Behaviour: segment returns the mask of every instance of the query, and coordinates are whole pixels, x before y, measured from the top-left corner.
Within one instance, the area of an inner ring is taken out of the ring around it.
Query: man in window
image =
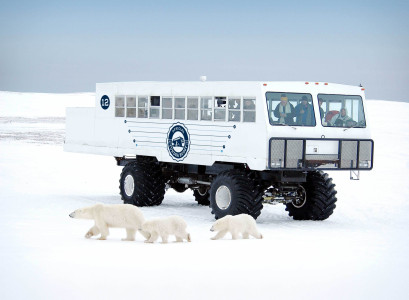
[[[342,108],[339,114],[335,115],[331,120],[330,122],[332,126],[340,127],[344,127],[348,125],[346,124],[349,123],[353,122],[352,118],[349,117],[345,108]]]
[[[276,107],[274,111],[274,116],[279,119],[280,120],[278,120],[280,124],[284,124],[293,125],[294,123],[294,119],[293,121],[294,115],[294,108],[292,104],[288,102],[288,98],[286,94],[281,94],[280,102]]]
[[[314,114],[313,110],[312,105],[308,103],[308,99],[307,96],[303,95],[301,99],[301,103],[296,106],[295,110],[296,120],[296,124],[298,125],[305,126],[309,126],[314,125]]]

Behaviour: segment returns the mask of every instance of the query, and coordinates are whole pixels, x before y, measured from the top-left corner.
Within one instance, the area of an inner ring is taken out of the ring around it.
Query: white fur
[[[232,235],[232,239],[237,239],[240,233],[244,239],[248,239],[250,235],[261,240],[263,237],[257,229],[256,222],[252,217],[246,214],[241,214],[234,216],[228,215],[224,217],[219,219],[215,222],[210,230],[219,232],[212,239],[214,240],[222,238],[229,232]]]
[[[138,207],[128,204],[117,204],[111,205],[98,204],[76,210],[69,215],[71,218],[85,219],[91,219],[95,221],[95,225],[86,233],[85,237],[88,238],[101,234],[99,240],[105,240],[109,234],[109,228],[125,228],[127,233],[127,238],[122,240],[134,241],[135,237],[136,231],[139,230],[145,219],[141,211]],[[140,231],[140,233],[146,238],[151,237],[145,233]]]
[[[161,218],[149,220],[143,223],[141,229],[146,233],[150,234],[150,237],[146,239],[145,243],[152,243],[156,241],[159,236],[162,238],[162,243],[167,243],[169,235],[175,235],[177,242],[183,242],[183,238],[189,242],[191,241],[190,234],[186,230],[187,225],[185,221],[181,217],[177,216],[171,216],[169,217]]]

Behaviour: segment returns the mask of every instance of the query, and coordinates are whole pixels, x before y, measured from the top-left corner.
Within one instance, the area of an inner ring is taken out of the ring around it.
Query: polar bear
[[[85,219],[91,219],[95,221],[95,225],[89,229],[85,236],[88,239],[101,233],[100,240],[105,240],[109,234],[109,228],[125,228],[127,233],[127,238],[121,240],[134,241],[136,232],[138,229],[145,238],[149,238],[151,236],[139,230],[142,223],[146,221],[141,211],[138,207],[128,204],[115,204],[111,205],[97,204],[95,205],[78,209],[68,215],[72,218]]]
[[[189,242],[191,242],[191,238],[189,233],[187,233],[186,229],[187,225],[183,218],[179,216],[168,216],[170,217],[160,218],[149,220],[143,223],[140,229],[144,232],[151,235],[144,241],[147,243],[152,243],[156,241],[159,236],[162,238],[162,243],[167,243],[169,235],[175,235],[177,242],[183,242],[183,239],[185,239]]]
[[[234,216],[228,215],[224,217],[217,220],[213,225],[209,231],[218,231],[218,233],[210,239],[214,240],[222,238],[226,235],[227,232],[230,232],[232,236],[232,239],[237,239],[240,233],[244,239],[248,239],[250,235],[261,240],[263,237],[258,231],[256,225],[256,221],[250,216],[246,214],[242,214]]]

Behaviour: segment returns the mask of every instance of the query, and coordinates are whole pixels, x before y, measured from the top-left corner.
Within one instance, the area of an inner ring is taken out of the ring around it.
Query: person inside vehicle
[[[321,120],[325,117],[325,113],[323,108],[322,107],[323,102],[324,102],[322,98],[318,98],[320,112],[320,116]]]
[[[286,94],[281,94],[280,102],[276,107],[274,111],[274,116],[280,120],[277,121],[281,124],[293,125],[294,123],[294,106],[290,103],[288,102],[288,98]]]
[[[347,115],[347,112],[345,108],[340,109],[340,113],[336,115],[330,120],[331,126],[342,127],[346,127],[348,122],[349,123],[354,120]]]
[[[301,99],[301,103],[297,105],[295,109],[296,123],[298,125],[305,126],[305,125],[309,126],[314,125],[314,112],[311,104],[308,103],[308,98],[304,95]]]

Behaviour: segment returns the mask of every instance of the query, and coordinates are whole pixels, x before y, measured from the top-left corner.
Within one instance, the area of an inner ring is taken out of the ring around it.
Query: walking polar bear
[[[152,243],[156,241],[160,235],[162,239],[162,243],[167,243],[169,235],[175,235],[177,242],[183,242],[184,239],[191,243],[191,238],[189,233],[187,233],[186,229],[187,225],[183,218],[176,216],[169,216],[171,217],[160,218],[149,220],[143,223],[140,230],[151,236],[144,241],[147,243]]]
[[[146,239],[150,238],[150,235],[140,230],[141,225],[146,221],[140,209],[135,206],[128,204],[119,204],[109,205],[97,204],[95,205],[78,209],[68,215],[72,218],[83,219],[90,219],[95,221],[94,226],[89,229],[85,236],[87,238],[101,234],[98,240],[105,240],[109,234],[109,228],[126,228],[127,237],[121,240],[131,241],[135,241],[135,236],[137,229]]]
[[[215,236],[210,239],[214,240],[219,239],[224,237],[229,231],[232,236],[232,239],[237,239],[240,233],[244,239],[248,239],[250,235],[256,238],[261,239],[264,237],[259,233],[257,229],[256,222],[252,217],[246,214],[242,214],[234,216],[228,215],[224,217],[217,220],[213,225],[209,231],[219,231]]]

